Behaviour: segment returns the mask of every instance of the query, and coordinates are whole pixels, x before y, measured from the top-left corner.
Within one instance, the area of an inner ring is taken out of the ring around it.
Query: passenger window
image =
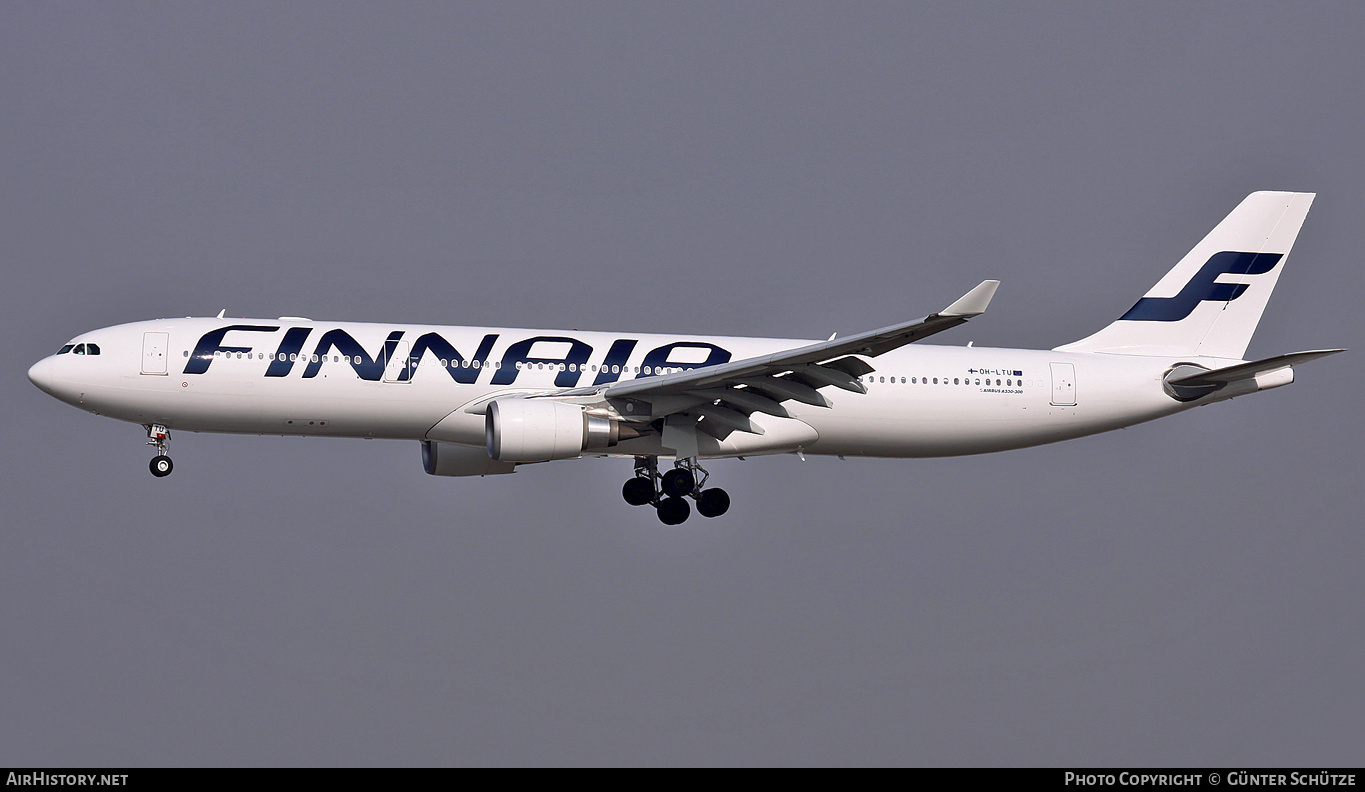
[[[959,379],[954,377],[953,384],[959,384]]]
[[[933,384],[938,384],[938,378],[934,377],[936,378],[933,378]]]

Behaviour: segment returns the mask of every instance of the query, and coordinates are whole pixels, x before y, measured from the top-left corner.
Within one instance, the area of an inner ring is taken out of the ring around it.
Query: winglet
[[[974,316],[984,313],[1000,284],[999,280],[985,280],[938,314],[944,316]]]

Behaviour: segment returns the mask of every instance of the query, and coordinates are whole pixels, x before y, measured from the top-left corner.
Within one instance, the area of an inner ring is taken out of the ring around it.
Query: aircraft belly
[[[136,423],[161,423],[173,429],[214,432],[265,434],[288,434],[421,439],[428,428],[449,410],[449,402],[432,393],[412,390],[411,386],[360,382],[341,383],[323,393],[300,391],[289,383],[259,383],[239,381],[204,382],[160,377],[154,381],[131,380],[129,387],[101,386],[82,394],[81,409]]]
[[[800,420],[757,414],[750,418],[764,429],[764,434],[760,435],[743,432],[732,432],[723,442],[701,432],[697,436],[698,453],[701,458],[722,458],[790,453],[811,448],[819,441],[819,433],[810,425]],[[674,449],[663,446],[659,435],[653,434],[624,441],[604,451],[607,456],[654,456],[673,457],[677,453]]]

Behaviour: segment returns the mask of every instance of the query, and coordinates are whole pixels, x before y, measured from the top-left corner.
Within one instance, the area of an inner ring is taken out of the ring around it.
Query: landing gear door
[[[144,332],[141,373],[145,375],[167,375],[167,367],[168,333],[162,332]]]
[[[1051,363],[1052,391],[1051,404],[1057,406],[1073,406],[1077,405],[1076,396],[1076,386],[1074,365],[1067,363]]]
[[[386,363],[383,379],[384,382],[411,382],[410,342],[406,340],[399,340],[396,345],[391,357]]]

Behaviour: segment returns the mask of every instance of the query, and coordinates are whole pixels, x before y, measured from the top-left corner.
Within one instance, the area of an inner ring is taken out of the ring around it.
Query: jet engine
[[[579,405],[549,400],[512,398],[494,400],[487,409],[485,427],[488,456],[493,460],[516,463],[535,462],[578,457],[585,451],[603,449],[616,445],[620,437],[620,425],[611,419],[590,415]]]
[[[431,441],[421,441],[423,467],[427,474],[438,476],[481,476],[514,473],[516,467],[514,463],[498,461],[490,458],[483,448]]]

